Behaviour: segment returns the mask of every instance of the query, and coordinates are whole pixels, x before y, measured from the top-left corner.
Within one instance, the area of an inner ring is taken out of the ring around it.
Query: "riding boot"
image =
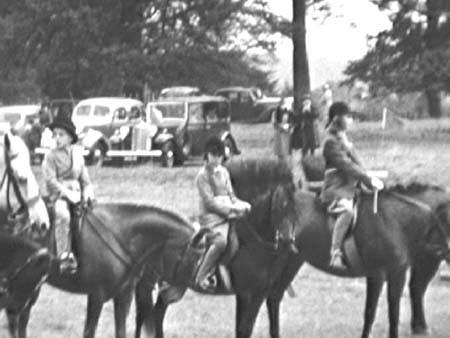
[[[342,245],[345,236],[349,229],[352,218],[352,213],[345,211],[340,214],[337,219],[335,223],[332,236],[331,250],[331,258],[330,265],[337,268],[341,268],[345,269],[346,267],[343,260]]]
[[[223,253],[223,249],[220,245],[212,244],[206,254],[198,269],[195,280],[195,284],[200,288],[206,290],[214,287],[216,285],[211,285],[211,282],[209,281],[209,277],[222,253]]]
[[[81,216],[81,204],[69,205],[70,211],[70,217],[68,237],[67,245],[68,245],[67,249],[61,256],[60,268],[62,273],[68,273],[73,274],[77,272],[78,268],[78,262],[77,258],[78,254],[78,246],[77,241],[79,232]]]

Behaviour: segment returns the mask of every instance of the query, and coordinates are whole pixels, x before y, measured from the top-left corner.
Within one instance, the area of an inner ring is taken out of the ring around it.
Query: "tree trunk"
[[[428,109],[430,117],[434,118],[438,118],[442,117],[442,113],[440,96],[439,91],[435,89],[430,88],[425,90],[425,93],[428,105]]]
[[[293,63],[294,113],[298,117],[301,112],[302,97],[306,94],[310,94],[310,82],[309,69],[306,45],[306,28],[305,24],[306,8],[306,0],[292,0],[293,6],[293,30],[292,34],[293,46]],[[308,190],[308,183],[303,169],[301,157],[301,150],[293,151],[292,158],[292,167],[294,183],[301,182],[301,190]]]
[[[300,110],[302,97],[306,94],[310,92],[310,80],[308,59],[306,45],[306,28],[305,24],[306,8],[305,0],[292,0],[293,6],[293,33],[292,37],[293,43],[293,72],[294,104],[294,110],[297,114]]]

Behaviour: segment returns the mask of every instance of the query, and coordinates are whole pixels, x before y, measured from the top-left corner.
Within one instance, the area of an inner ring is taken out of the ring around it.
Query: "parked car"
[[[198,87],[182,86],[178,86],[176,87],[170,87],[162,89],[160,93],[159,98],[165,98],[182,97],[193,96],[197,96],[201,95],[201,91]]]
[[[221,97],[213,96],[200,96],[196,97],[190,97],[176,98],[151,102],[147,106],[146,110],[151,122],[157,126],[157,132],[153,139],[153,149],[162,151],[162,162],[164,166],[169,167],[176,165],[181,165],[188,157],[202,155],[206,141],[209,137],[214,136],[220,137],[224,143],[228,154],[231,155],[240,153],[230,130],[230,106],[229,101]]]
[[[50,101],[50,109],[53,117],[62,116],[63,116],[70,119],[74,108],[79,101],[80,100],[70,99],[54,99]]]
[[[143,107],[143,103],[139,100],[127,98],[118,98],[106,97],[104,98],[92,98],[80,101],[75,107],[72,114],[72,119],[77,129],[80,144],[84,147],[87,163],[93,165],[101,165],[104,160],[114,160],[117,164],[127,160],[136,160],[156,156],[161,156],[161,151],[152,151],[152,137],[156,132],[156,127],[148,123]],[[43,146],[39,150],[43,155],[51,146],[51,144],[46,146],[41,144]]]
[[[266,122],[270,121],[272,113],[280,102],[281,98],[279,97],[266,97],[258,87],[228,87],[226,88],[222,88],[217,90],[214,95],[218,95],[229,99],[231,104],[231,120],[250,120],[256,122]]]
[[[0,134],[2,135],[9,131],[22,137],[30,150],[31,154],[39,144],[40,140],[39,115],[40,105],[13,105],[11,106],[6,106],[0,107]]]

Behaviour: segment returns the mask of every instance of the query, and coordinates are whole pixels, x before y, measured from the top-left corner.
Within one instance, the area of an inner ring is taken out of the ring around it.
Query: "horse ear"
[[[10,137],[8,133],[5,133],[4,138],[4,143],[5,149],[9,151],[11,147]]]

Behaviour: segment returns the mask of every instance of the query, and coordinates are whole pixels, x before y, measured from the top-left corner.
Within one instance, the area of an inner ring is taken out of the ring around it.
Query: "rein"
[[[100,218],[93,213],[90,213],[90,216],[94,217],[97,223],[112,236],[122,252],[121,253],[109,243],[108,238],[105,237],[105,234],[100,231],[90,222],[86,216],[86,210],[83,215],[82,222],[86,219],[87,223],[96,235],[104,244],[107,248],[129,271],[116,285],[114,288],[114,292],[120,289],[125,282],[133,275],[139,275],[139,270],[145,259],[153,252],[165,247],[165,243],[163,243],[147,250],[144,253],[140,258],[136,259],[130,251],[125,246],[121,241],[103,222]],[[145,269],[149,269],[160,280],[162,276],[157,270],[147,264]],[[177,262],[176,268],[180,264]]]

